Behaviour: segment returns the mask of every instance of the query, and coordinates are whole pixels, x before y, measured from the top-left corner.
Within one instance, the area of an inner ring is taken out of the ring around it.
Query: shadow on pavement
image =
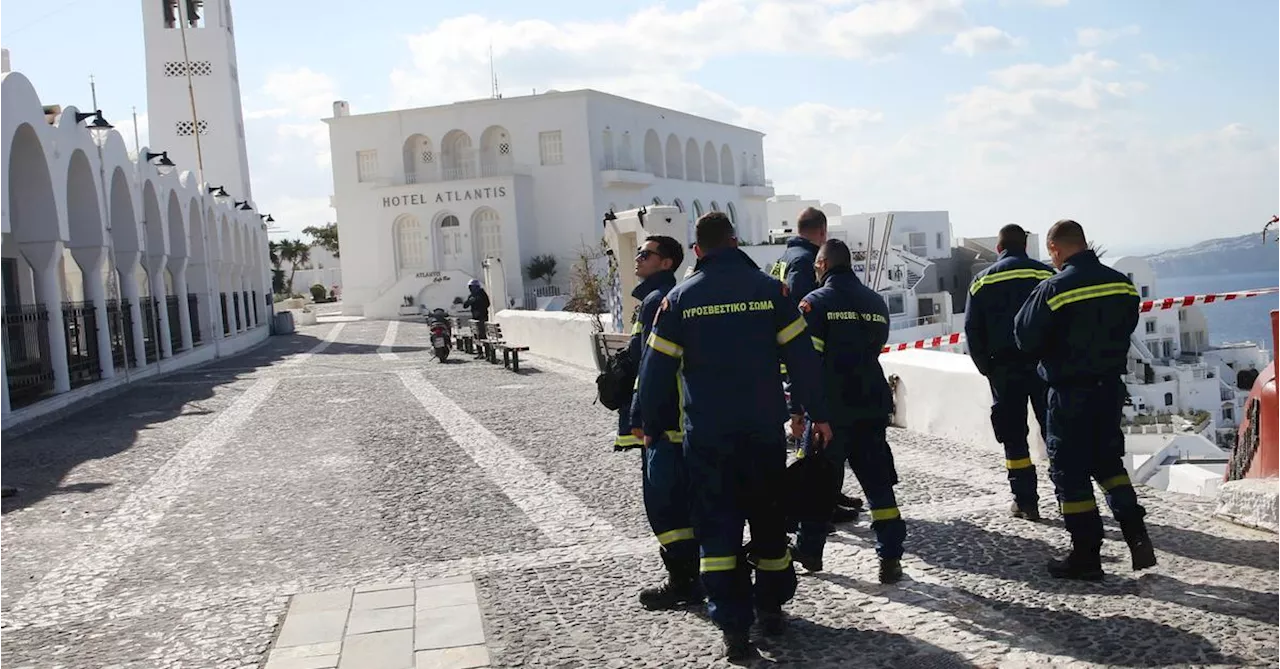
[[[1069,610],[1035,607],[1023,602],[992,599],[960,588],[924,583],[908,579],[891,588],[828,572],[819,577],[844,587],[937,612],[949,617],[954,627],[997,643],[1037,653],[1068,656],[1078,660],[1108,666],[1143,667],[1195,664],[1239,664],[1242,659],[1221,653],[1216,644],[1198,634],[1149,620],[1122,615],[1086,615]]]
[[[863,629],[855,627],[833,627],[802,618],[788,618],[788,628],[783,636],[771,639],[754,635],[752,640],[762,655],[738,666],[755,667],[783,666],[840,668],[857,666],[908,667],[923,669],[963,669],[977,666],[955,653],[914,638],[888,631]]]
[[[1235,565],[1267,570],[1275,570],[1280,559],[1280,546],[1275,539],[1262,539],[1256,540],[1227,538],[1195,530],[1148,522],[1148,531],[1157,549],[1188,558],[1211,563]]]

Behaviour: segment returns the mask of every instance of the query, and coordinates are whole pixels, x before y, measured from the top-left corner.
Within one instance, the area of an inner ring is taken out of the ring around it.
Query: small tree
[[[551,254],[546,254],[542,255],[537,255],[532,257],[525,269],[527,275],[530,280],[535,280],[542,279],[548,286],[552,283],[553,278],[557,271],[557,258]]]
[[[566,311],[590,314],[595,319],[598,330],[604,330],[599,315],[608,309],[607,292],[611,286],[616,270],[611,264],[603,273],[597,268],[602,260],[608,257],[606,241],[602,238],[596,246],[583,245],[579,250],[571,271],[570,284],[570,296],[565,306]]]
[[[279,254],[281,261],[288,261],[291,265],[286,282],[287,293],[293,294],[293,286],[294,276],[299,266],[307,264],[310,259],[310,245],[299,239],[282,241],[280,245]]]
[[[312,239],[314,245],[324,248],[336,258],[340,258],[339,249],[338,227],[336,223],[328,223],[322,226],[309,226],[303,229],[303,233],[309,235]]]

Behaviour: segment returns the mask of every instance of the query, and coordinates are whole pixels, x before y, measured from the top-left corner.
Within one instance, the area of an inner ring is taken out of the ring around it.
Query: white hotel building
[[[554,284],[567,287],[570,267],[582,245],[595,245],[603,234],[603,212],[656,204],[674,205],[689,216],[688,225],[705,211],[722,210],[734,220],[744,241],[755,242],[767,237],[765,201],[774,191],[764,177],[763,133],[591,90],[576,90],[502,99],[484,99],[416,109],[352,115],[346,101],[334,102],[334,116],[329,119],[334,189],[342,257],[344,311],[373,318],[396,318],[407,296],[426,308],[445,307],[466,293],[465,282],[474,277],[487,282],[496,302],[520,302],[525,293],[524,266],[533,255],[552,254],[559,260]]]

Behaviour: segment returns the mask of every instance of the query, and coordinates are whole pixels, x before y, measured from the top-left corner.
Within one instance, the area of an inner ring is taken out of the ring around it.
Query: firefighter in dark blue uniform
[[[784,358],[794,383],[793,391],[808,409],[819,439],[830,441],[818,361],[801,315],[786,295],[785,286],[769,277],[738,247],[732,224],[724,213],[710,212],[697,220],[697,272],[670,291],[660,307],[640,370],[639,387],[646,443],[656,442],[667,428],[656,414],[678,394],[683,410],[684,451],[691,486],[694,527],[700,547],[700,570],[709,601],[708,613],[724,634],[726,658],[743,659],[750,654],[748,630],[757,616],[766,634],[779,634],[784,630],[782,607],[795,593],[796,581],[787,545],[781,496],[786,454],[780,427],[787,418],[778,360]],[[748,548],[742,545],[744,520],[750,523],[752,540]]]
[[[820,286],[815,269],[815,262],[820,246],[827,240],[828,224],[825,212],[813,207],[807,207],[798,214],[796,222],[797,235],[788,240],[784,254],[770,269],[770,274],[787,285],[791,301],[798,305],[801,299]],[[837,495],[837,506],[833,511],[831,521],[844,522],[856,520],[858,512],[863,506],[862,499],[845,496],[842,492]],[[784,388],[790,388],[786,378],[785,364],[781,367],[784,375]]]
[[[1047,388],[1036,370],[1036,359],[1018,349],[1013,333],[1014,317],[1034,288],[1054,274],[1050,267],[1026,256],[1027,233],[1018,225],[1010,224],[1000,229],[996,250],[1000,253],[997,261],[977,276],[971,284],[965,318],[965,333],[970,356],[979,372],[988,378],[993,400],[990,417],[996,439],[1003,445],[1008,479],[1014,499],[1009,512],[1017,518],[1040,520],[1036,470],[1030,456],[1027,409],[1029,400],[1043,437],[1045,433]]]
[[[1139,294],[1128,277],[1102,264],[1088,245],[1080,224],[1066,219],[1053,224],[1047,235],[1047,249],[1060,272],[1036,287],[1016,316],[1015,331],[1018,348],[1040,359],[1039,371],[1049,387],[1047,405],[1047,440],[1051,476],[1073,548],[1064,560],[1051,560],[1047,568],[1054,577],[1097,581],[1103,577],[1100,559],[1103,528],[1090,479],[1098,482],[1130,548],[1133,569],[1140,570],[1157,564],[1143,518],[1145,514],[1122,462],[1125,444],[1120,422],[1127,392],[1121,377],[1125,373],[1132,334],[1138,322]]]
[[[878,358],[889,337],[889,310],[883,298],[860,281],[852,269],[851,252],[844,242],[834,239],[826,241],[817,255],[817,273],[823,285],[803,298],[799,307],[805,318],[814,347],[822,358],[823,381],[834,437],[830,444],[816,454],[810,443],[804,443],[803,457],[826,457],[833,465],[831,486],[838,491],[843,483],[844,462],[848,462],[867,497],[877,540],[876,548],[880,561],[879,578],[882,583],[896,583],[902,576],[900,564],[906,531],[892,488],[899,481],[886,435],[892,404],[891,392]],[[821,571],[826,532],[826,515],[815,519],[802,519],[792,557],[809,571]],[[791,412],[794,418],[804,412],[793,400]]]
[[[647,609],[666,609],[704,600],[699,575],[699,556],[689,511],[688,477],[685,468],[677,398],[674,393],[659,422],[665,429],[650,445],[644,446],[642,460],[643,496],[647,517],[660,546],[660,555],[668,574],[667,582],[644,590],[639,595],[640,603]],[[652,326],[660,304],[676,283],[674,271],[683,261],[684,253],[679,241],[667,236],[649,236],[635,257],[635,273],[642,281],[631,294],[641,301],[630,344],[635,360],[640,363],[646,350],[644,343],[652,332]],[[638,443],[643,443],[643,416],[637,391],[631,405],[622,411],[629,414],[629,436]],[[674,376],[666,381],[674,386]]]

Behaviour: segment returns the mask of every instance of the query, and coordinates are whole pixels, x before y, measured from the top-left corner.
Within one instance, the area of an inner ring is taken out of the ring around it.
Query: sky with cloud
[[[1075,217],[1106,247],[1123,252],[1143,252],[1259,230],[1280,205],[1277,121],[1280,116],[1280,73],[1275,35],[1280,13],[1275,0],[813,0],[572,1],[537,3],[479,0],[463,4],[381,0],[352,3],[233,2],[250,167],[260,211],[269,212],[289,232],[334,219],[327,128],[319,119],[330,115],[334,99],[349,100],[354,114],[488,97],[490,48],[504,96],[587,86],[764,131],[766,171],[779,191],[841,204],[847,213],[888,209],[948,209],[957,235],[986,236],[1008,221],[1042,231],[1057,218]],[[141,10],[159,2],[127,2],[114,11],[98,3],[7,0],[0,11],[0,41],[12,51],[13,68],[30,76],[45,102],[88,106],[88,75],[96,75],[100,106],[132,145],[131,107],[138,107],[141,142],[147,144]]]

